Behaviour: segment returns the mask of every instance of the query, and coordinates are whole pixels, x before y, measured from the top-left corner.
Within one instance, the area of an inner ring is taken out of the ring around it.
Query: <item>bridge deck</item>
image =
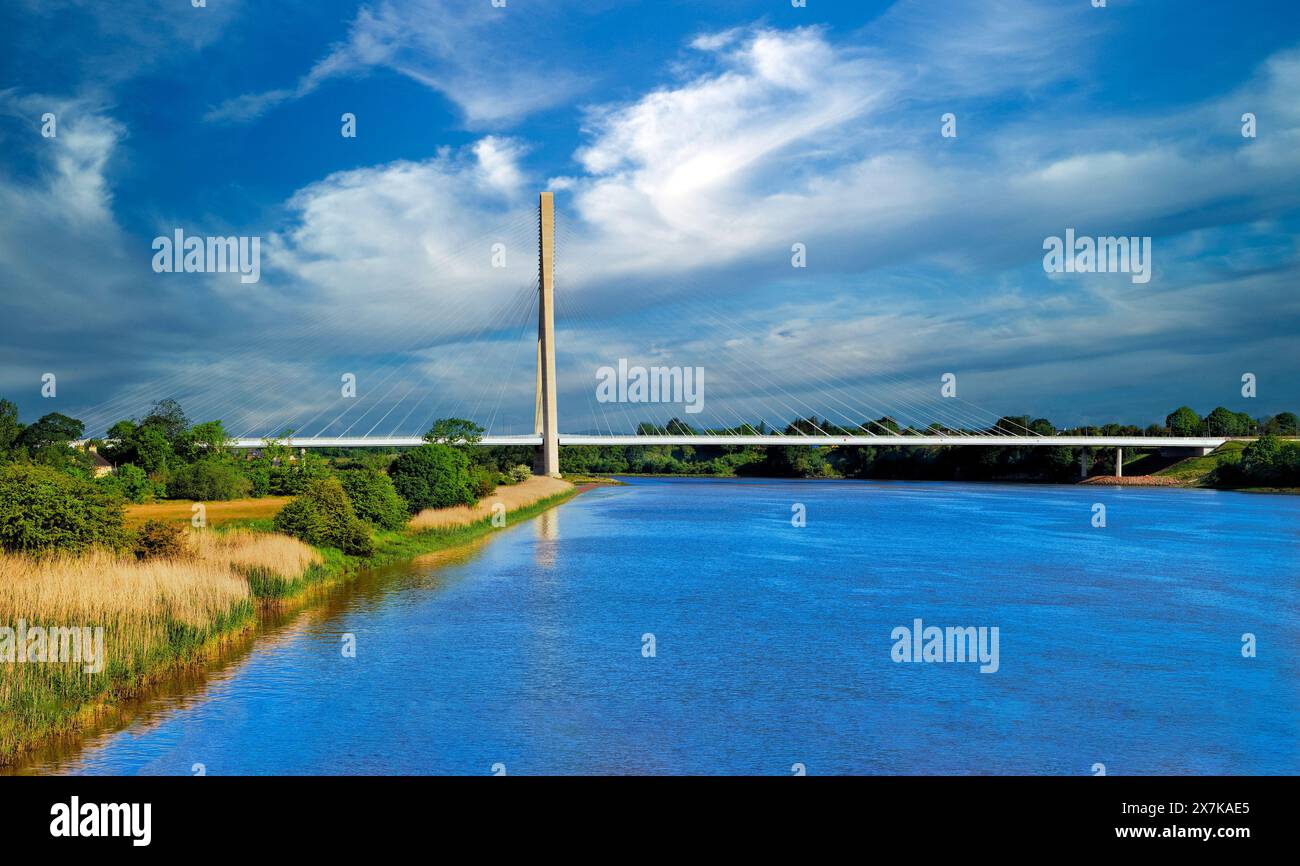
[[[603,435],[559,434],[559,445],[786,445],[831,446],[835,445],[978,446],[1022,447],[1067,446],[1158,448],[1216,448],[1229,437],[1062,436],[1006,436],[976,435],[918,436],[890,435],[870,436],[720,435]],[[294,437],[282,442],[294,448],[357,447],[411,447],[423,444],[421,437]],[[538,446],[542,441],[539,435],[485,436],[481,442],[485,445]],[[234,448],[257,448],[264,444],[261,438],[233,439]]]

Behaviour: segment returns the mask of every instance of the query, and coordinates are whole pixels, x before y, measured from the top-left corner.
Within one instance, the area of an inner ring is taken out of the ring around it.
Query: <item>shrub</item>
[[[532,476],[532,469],[528,466],[524,464],[517,464],[509,470],[509,476],[512,483],[520,483],[526,480]]]
[[[401,454],[389,467],[389,474],[399,495],[407,501],[410,513],[417,513],[426,508],[441,508],[459,505],[472,505],[476,501],[470,479],[468,456],[461,451],[446,445],[427,444]]]
[[[496,488],[498,482],[499,474],[495,469],[479,465],[473,465],[470,469],[470,483],[476,500],[490,495]]]
[[[14,464],[0,469],[0,548],[11,552],[40,553],[51,551],[80,551],[96,544],[119,545],[123,535],[123,504],[119,495],[87,481],[45,466]]]
[[[373,544],[368,531],[358,518],[345,490],[339,480],[333,477],[309,480],[301,494],[289,502],[277,515],[274,521],[275,529],[314,545],[336,547],[349,555],[366,556],[373,554]]]
[[[270,467],[260,463],[248,463],[244,470],[251,483],[251,496],[258,497],[269,495],[271,489]]]
[[[399,495],[390,477],[375,469],[342,470],[336,474],[348,496],[358,517],[384,529],[397,530],[405,526],[409,516],[408,505]]]
[[[114,475],[126,500],[133,503],[141,503],[146,501],[154,495],[154,485],[144,470],[132,464],[124,464],[116,468]]]
[[[330,474],[328,465],[320,456],[310,453],[305,453],[292,460],[288,456],[268,458],[268,489],[272,495],[297,495],[303,492],[312,481],[326,477]]]
[[[167,482],[168,495],[172,498],[205,501],[216,501],[236,499],[248,496],[252,490],[252,483],[235,463],[219,458],[205,458],[190,464],[174,468]]]
[[[133,552],[137,559],[143,560],[154,559],[181,559],[190,557],[190,551],[184,537],[184,526],[181,524],[152,519],[147,521],[134,533]]]

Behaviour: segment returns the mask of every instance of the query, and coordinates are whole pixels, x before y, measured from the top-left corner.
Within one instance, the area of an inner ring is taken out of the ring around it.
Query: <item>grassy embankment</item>
[[[1208,455],[1187,458],[1155,473],[1156,476],[1171,478],[1190,486],[1196,486],[1202,483],[1206,478],[1221,462],[1235,462],[1240,460],[1241,454],[1247,443],[1239,441],[1230,441],[1224,443]]]
[[[1211,474],[1220,464],[1239,461],[1247,442],[1229,440],[1209,454],[1185,458],[1167,457],[1154,452],[1139,454],[1124,461],[1124,477],[1104,476],[1094,476],[1081,483],[1105,485],[1183,487],[1210,487]]]
[[[0,622],[15,628],[20,618],[29,626],[102,626],[104,663],[98,672],[86,673],[85,662],[0,664],[0,765],[8,764],[25,751],[46,740],[84,728],[115,705],[166,674],[213,657],[227,640],[255,626],[260,616],[306,598],[309,590],[342,583],[361,570],[464,544],[493,532],[493,503],[501,502],[508,516],[507,524],[527,519],[574,496],[576,489],[565,481],[537,478],[499,490],[475,507],[421,512],[406,530],[375,533],[375,555],[363,559],[329,548],[318,549],[270,531],[271,518],[247,502],[225,511],[224,521],[207,530],[191,530],[186,537],[188,553],[184,558],[143,562],[106,551],[41,559],[0,554]],[[189,502],[144,506],[149,516],[188,522],[191,515]]]
[[[1177,460],[1166,466],[1155,462],[1167,460],[1156,455],[1143,455],[1131,461],[1126,461],[1124,468],[1126,482],[1139,484],[1148,479],[1156,486],[1202,487],[1231,490],[1238,492],[1300,494],[1300,488],[1292,487],[1225,486],[1220,479],[1217,484],[1213,477],[1214,470],[1223,465],[1239,462],[1249,442],[1236,440],[1226,442],[1209,454]],[[1111,479],[1096,479],[1097,483],[1105,484]]]

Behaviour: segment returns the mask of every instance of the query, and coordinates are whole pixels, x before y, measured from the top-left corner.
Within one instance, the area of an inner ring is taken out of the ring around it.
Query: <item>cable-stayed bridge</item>
[[[682,424],[648,428],[633,414],[645,408],[592,402],[592,387],[570,392],[568,399],[586,401],[586,431],[564,433],[561,412],[557,374],[556,318],[571,327],[596,327],[594,314],[575,303],[556,305],[557,236],[553,194],[541,193],[533,229],[517,219],[509,238],[522,246],[526,232],[537,231],[537,276],[531,285],[522,286],[471,335],[455,338],[470,349],[470,359],[441,373],[442,381],[467,382],[474,397],[444,402],[421,376],[427,352],[441,337],[434,332],[411,335],[403,361],[369,378],[368,403],[355,396],[285,419],[284,394],[255,379],[241,394],[251,392],[232,442],[235,448],[257,448],[270,437],[296,448],[404,447],[422,444],[421,433],[435,417],[465,417],[485,423],[484,444],[538,447],[538,471],[559,474],[559,445],[973,446],[1158,448],[1175,453],[1209,451],[1221,445],[1228,437],[1052,435],[958,399],[921,393],[886,378],[869,394],[843,377],[820,352],[810,351],[798,355],[799,376],[819,383],[816,398],[791,387],[760,361],[733,348],[747,346],[752,338],[729,311],[698,297],[686,315],[717,334],[721,344],[710,349],[711,376],[741,386],[747,395],[744,408],[711,401],[705,414],[690,417],[703,429],[687,431]],[[532,356],[534,409],[531,430],[497,432],[498,414],[523,382],[516,372],[525,341]],[[195,417],[229,417],[232,405],[202,390],[185,407]],[[95,407],[87,429],[105,429],[122,415],[128,396]],[[516,348],[504,374],[488,363],[484,347],[495,342]],[[457,311],[474,307],[474,297],[457,297],[431,317],[454,323]],[[300,354],[308,358],[320,352],[320,334],[307,330]],[[413,310],[400,324],[421,331],[421,317]],[[352,315],[363,318],[367,304],[383,302],[365,297]],[[561,229],[558,239],[563,244],[580,240]],[[881,421],[914,418],[919,427]],[[337,314],[346,321],[349,310]]]

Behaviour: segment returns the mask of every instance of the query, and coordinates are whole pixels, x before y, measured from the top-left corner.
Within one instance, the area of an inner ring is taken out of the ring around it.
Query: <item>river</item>
[[[461,551],[368,574],[301,614],[266,631],[203,678],[148,696],[115,728],[26,768],[27,772],[141,774],[792,774],[1065,774],[1238,774],[1300,774],[1300,604],[1300,498],[1189,490],[976,484],[629,479],[629,486],[600,488]],[[895,662],[895,629],[926,626],[997,628],[996,672],[976,662]],[[1254,635],[1255,657],[1242,655],[1245,634]],[[1095,504],[1105,505],[1105,526],[1094,526]]]

